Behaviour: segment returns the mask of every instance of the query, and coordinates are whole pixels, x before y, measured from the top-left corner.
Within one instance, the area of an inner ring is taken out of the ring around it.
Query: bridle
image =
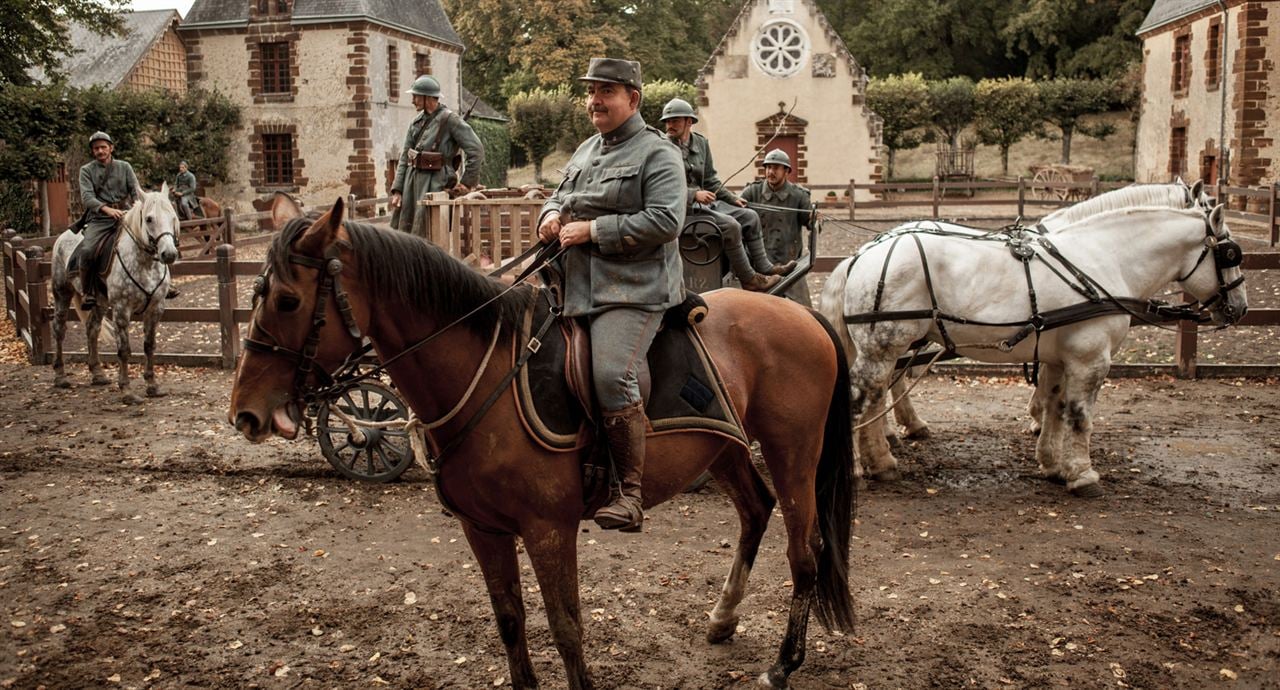
[[[173,231],[166,231],[154,236],[147,233],[146,238],[150,241],[146,242],[139,238],[136,230],[127,222],[122,221],[120,225],[125,235],[127,235],[137,249],[148,256],[153,263],[158,260],[159,246],[160,240],[167,236],[173,241],[176,250],[178,242],[177,234]],[[165,276],[153,287],[149,289],[142,284],[129,269],[117,249],[114,253],[115,257],[121,268],[134,286],[146,296],[147,301],[143,308],[145,310],[149,307],[157,291],[168,280],[170,273],[168,266],[165,266]],[[142,209],[139,207],[138,215],[142,216]]]
[[[1183,276],[1176,278],[1177,282],[1181,283],[1191,278],[1208,256],[1212,253],[1217,284],[1217,289],[1214,295],[1201,303],[1201,308],[1206,311],[1218,306],[1226,323],[1232,324],[1239,320],[1242,316],[1229,301],[1229,293],[1246,282],[1243,273],[1235,280],[1227,282],[1224,275],[1225,270],[1238,267],[1243,263],[1243,250],[1226,232],[1220,237],[1214,233],[1211,220],[1212,212],[1205,215],[1205,227],[1206,235],[1203,248],[1193,267]]]
[[[248,336],[242,341],[245,350],[293,358],[295,364],[295,373],[291,399],[311,402],[316,396],[315,390],[306,390],[306,383],[314,371],[329,384],[334,380],[323,368],[315,367],[322,328],[326,325],[326,312],[329,294],[333,294],[348,334],[359,343],[364,338],[355,320],[347,294],[340,281],[343,264],[338,257],[340,252],[352,246],[344,240],[337,240],[327,248],[323,259],[297,254],[286,248],[286,262],[320,270],[321,278],[317,283],[315,303],[309,332],[301,350],[295,350],[283,345],[277,337],[258,324],[256,314],[259,301],[264,300],[269,290],[272,270],[270,260],[254,283],[254,305],[255,317],[251,322]],[[306,226],[303,219],[295,228],[285,228],[293,236]],[[365,347],[357,347],[356,352],[349,359],[362,357],[369,350]],[[253,339],[254,331],[264,334],[270,341]]]

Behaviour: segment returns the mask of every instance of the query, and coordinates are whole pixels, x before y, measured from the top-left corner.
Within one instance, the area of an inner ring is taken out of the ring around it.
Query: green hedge
[[[480,174],[480,182],[487,188],[501,188],[507,186],[507,173],[511,163],[511,142],[509,132],[505,123],[475,118],[468,121],[483,144],[485,151],[485,158]]]

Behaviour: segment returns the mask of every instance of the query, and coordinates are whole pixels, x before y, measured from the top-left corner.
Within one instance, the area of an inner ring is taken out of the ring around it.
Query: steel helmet
[[[431,76],[427,75],[417,77],[408,93],[417,95],[440,98],[442,92],[439,82]]]
[[[692,119],[696,123],[698,119],[690,103],[680,98],[674,98],[664,106],[660,120],[665,121],[669,119],[681,117],[687,117]]]
[[[765,157],[763,163],[765,165],[775,164],[784,166],[790,170],[792,168],[790,159],[787,153],[780,149],[773,149],[768,152]]]
[[[89,142],[90,148],[97,141],[102,140],[114,146],[114,142],[110,136],[104,131],[97,131],[90,137]]]

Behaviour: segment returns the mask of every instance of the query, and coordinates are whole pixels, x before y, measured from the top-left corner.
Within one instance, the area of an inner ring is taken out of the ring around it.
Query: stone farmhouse
[[[244,122],[228,183],[206,193],[245,212],[250,205],[259,210],[274,191],[288,192],[309,205],[325,205],[350,192],[364,198],[387,195],[405,132],[416,113],[407,91],[416,75],[430,73],[440,80],[445,95],[441,101],[457,111],[463,107],[460,71],[461,42],[438,0],[250,0],[196,0],[178,31],[185,43],[190,85],[221,92],[243,107]]]
[[[725,184],[738,188],[763,174],[761,147],[783,149],[792,158],[792,180],[805,185],[847,185],[852,177],[860,182],[880,181],[881,119],[864,104],[867,75],[813,0],[746,0],[736,20],[697,76],[699,122],[695,127],[709,138],[712,154],[723,180],[744,164],[747,169]]]
[[[1221,177],[1235,186],[1268,185],[1280,178],[1280,73],[1275,68],[1280,55],[1280,3],[1236,0],[1156,0],[1137,33],[1143,42],[1143,96],[1137,132],[1135,176],[1138,181],[1163,182],[1177,176],[1214,183]]]

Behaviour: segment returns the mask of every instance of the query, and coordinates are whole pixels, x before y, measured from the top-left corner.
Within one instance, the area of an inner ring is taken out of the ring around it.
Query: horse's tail
[[[823,444],[817,471],[816,488],[818,527],[823,547],[818,557],[816,612],[819,621],[830,630],[852,631],[854,620],[853,603],[849,588],[848,567],[851,532],[856,510],[856,484],[854,479],[853,432],[850,410],[850,386],[847,359],[836,330],[820,313],[813,314],[826,330],[836,349],[837,368],[830,406],[825,423]]]

